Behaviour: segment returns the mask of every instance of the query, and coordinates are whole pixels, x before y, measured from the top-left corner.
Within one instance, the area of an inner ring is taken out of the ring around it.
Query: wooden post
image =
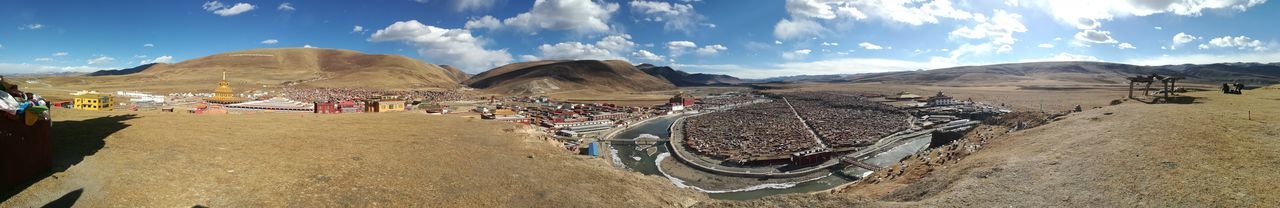
[[[1165,81],[1162,83],[1164,90],[1164,96],[1167,102],[1169,97],[1171,89],[1170,88],[1170,83],[1169,81]]]
[[[1151,86],[1153,83],[1153,81],[1148,81],[1150,82],[1146,82],[1146,87],[1144,89],[1144,94],[1142,95],[1146,96],[1150,95],[1149,92],[1149,90]]]
[[[1135,84],[1136,83],[1132,80],[1130,80],[1130,82],[1128,94],[1128,98],[1132,99],[1134,98],[1132,94],[1133,94],[1133,88]]]

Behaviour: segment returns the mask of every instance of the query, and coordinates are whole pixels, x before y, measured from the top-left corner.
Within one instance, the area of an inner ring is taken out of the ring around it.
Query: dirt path
[[[821,149],[827,149],[828,147],[824,141],[820,138],[810,123],[806,119],[802,117],[790,102],[784,97],[782,98],[789,108],[793,113],[797,119],[801,121],[806,127],[806,130],[810,133],[809,135],[814,139],[817,144],[819,144]]]

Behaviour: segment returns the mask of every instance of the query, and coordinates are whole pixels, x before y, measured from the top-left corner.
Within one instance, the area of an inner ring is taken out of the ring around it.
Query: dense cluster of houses
[[[696,100],[693,96],[681,93],[670,99],[668,103],[649,107],[633,107],[623,106],[607,103],[598,103],[586,104],[580,103],[558,102],[544,96],[516,97],[505,98],[500,101],[491,98],[492,105],[478,106],[474,111],[482,114],[482,118],[535,125],[543,128],[546,132],[563,137],[579,137],[598,134],[614,127],[638,121],[655,116],[681,111],[696,104]]]

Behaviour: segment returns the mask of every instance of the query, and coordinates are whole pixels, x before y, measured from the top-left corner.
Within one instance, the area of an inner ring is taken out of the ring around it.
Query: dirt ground
[[[676,207],[690,205],[706,198],[703,194],[676,188],[663,178],[611,168],[603,160],[574,155],[528,134],[523,129],[512,124],[447,116],[429,116],[418,113],[349,114],[329,115],[277,113],[267,114],[207,116],[152,112],[106,112],[61,110],[54,113],[55,172],[15,192],[0,192],[0,207],[33,207],[45,205],[73,205],[79,207],[190,207],[196,205],[215,207],[525,207]]]
[[[1008,134],[981,150],[952,164],[939,167],[932,173],[913,183],[875,187],[884,190],[831,192],[780,196],[751,201],[721,201],[699,204],[710,207],[794,207],[863,205],[901,207],[935,206],[978,207],[1013,206],[1040,207],[1229,207],[1272,206],[1280,204],[1280,171],[1280,130],[1280,89],[1265,88],[1245,92],[1245,95],[1226,95],[1212,91],[1185,93],[1195,99],[1187,104],[1146,104],[1132,101],[1122,104],[1072,114],[1050,124]]]

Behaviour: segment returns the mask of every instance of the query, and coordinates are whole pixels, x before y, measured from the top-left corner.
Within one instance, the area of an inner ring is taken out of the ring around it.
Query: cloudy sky
[[[701,0],[650,1],[592,0],[406,0],[328,1],[225,0],[207,1],[0,1],[0,73],[30,73],[125,68],[152,62],[177,62],[217,53],[259,48],[311,47],[349,49],[367,53],[398,54],[433,63],[453,65],[473,74],[511,62],[548,59],[621,59],[636,63],[668,65],[691,72],[720,73],[750,78],[808,74],[861,73],[1014,62],[1068,60],[1104,61],[1148,65],[1230,62],[1280,62],[1279,30],[1280,6],[1261,0],[983,0],[759,0],[755,1]]]

